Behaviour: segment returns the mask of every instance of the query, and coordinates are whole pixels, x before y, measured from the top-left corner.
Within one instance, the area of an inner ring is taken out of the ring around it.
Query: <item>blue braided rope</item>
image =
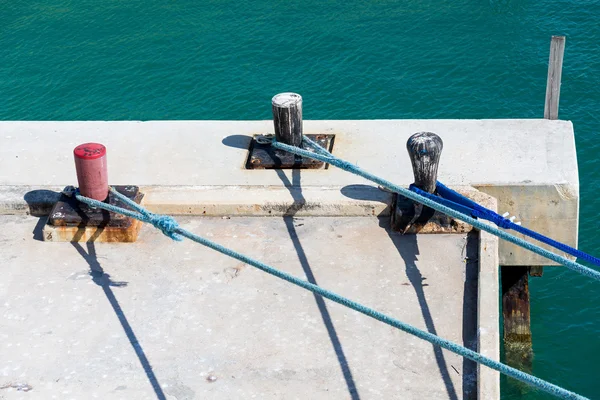
[[[169,237],[178,240],[185,237],[225,255],[236,259],[281,279],[317,294],[321,296],[393,327],[481,364],[563,399],[589,400],[587,398],[480,354],[467,348],[389,316],[316,285],[270,266],[262,262],[190,232],[180,227],[172,217],[150,213],[142,207],[111,188],[111,192],[135,211],[108,204],[88,198],[76,193],[77,200],[94,207],[121,214],[152,224]]]
[[[472,210],[466,214],[476,217],[488,220],[495,223],[498,226],[505,229],[511,229],[539,241],[547,244],[566,253],[594,264],[600,267],[600,259],[553,239],[515,223],[497,213],[478,204],[467,198],[461,194],[447,187],[441,183],[437,181],[437,193],[443,198],[448,200],[455,205],[462,208],[466,207]],[[422,195],[429,194],[411,185],[410,189]],[[436,197],[425,196],[435,201]],[[462,212],[461,210],[450,205],[448,206]]]
[[[443,205],[370,173],[355,165],[349,162],[334,156],[330,153],[325,154],[321,151],[317,152],[313,152],[279,142],[272,138],[272,147],[305,157],[312,158],[335,166],[346,171],[362,177],[390,190],[400,194],[410,199],[467,223],[480,230],[485,231],[558,263],[578,273],[596,280],[600,280],[600,272],[573,261],[549,251],[537,245],[524,240],[448,207]],[[304,135],[303,140],[311,145],[318,145]]]
[[[418,194],[438,203],[470,216],[475,217],[474,213],[473,208],[456,202],[443,197],[439,197],[434,194],[424,191],[417,187],[413,184],[409,185],[409,190],[410,190]]]

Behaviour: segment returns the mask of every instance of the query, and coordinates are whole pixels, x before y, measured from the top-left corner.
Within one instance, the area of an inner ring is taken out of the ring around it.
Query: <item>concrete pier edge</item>
[[[294,176],[291,171],[249,170],[244,169],[251,135],[274,132],[272,121],[78,121],[56,122],[16,121],[0,122],[0,214],[15,214],[31,212],[25,196],[33,203],[33,212],[43,212],[45,203],[52,202],[54,194],[39,190],[57,191],[76,182],[71,150],[77,145],[91,140],[107,145],[110,184],[137,184],[147,193],[146,204],[152,211],[178,215],[279,215],[293,203],[294,192],[301,190],[305,203],[298,213],[304,215],[386,215],[390,196],[364,186],[368,182],[338,169],[308,170]],[[439,134],[445,141],[439,169],[439,180],[453,187],[474,187],[498,199],[499,212],[508,211],[526,226],[571,246],[577,247],[579,202],[579,185],[573,125],[568,121],[537,119],[506,119],[502,120],[362,120],[304,121],[304,132],[335,134],[334,154],[394,182],[408,186],[413,180],[409,159],[404,148],[407,138],[415,132],[430,131]],[[504,241],[499,243],[501,265],[554,265],[541,257]]]

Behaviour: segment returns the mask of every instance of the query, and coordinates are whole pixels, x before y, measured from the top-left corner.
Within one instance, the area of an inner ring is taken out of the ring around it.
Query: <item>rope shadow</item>
[[[414,289],[426,327],[427,331],[435,335],[438,335],[428,303],[425,296],[424,287],[429,285],[423,282],[427,279],[422,274],[416,263],[418,259],[419,251],[417,235],[411,234],[401,235],[392,231],[387,227],[387,233],[405,263],[405,271],[409,281]],[[441,347],[433,345],[433,349],[436,362],[444,383],[449,399],[454,400],[458,400],[456,390],[450,376],[448,366]]]
[[[158,400],[166,400],[166,397],[161,387],[149,361],[131,326],[111,287],[123,287],[127,286],[128,282],[118,282],[111,279],[109,274],[105,273],[99,262],[98,263],[94,242],[102,232],[105,226],[105,222],[99,226],[90,239],[86,243],[87,251],[78,243],[85,231],[85,216],[81,214],[83,220],[71,244],[88,264],[90,269],[89,274],[95,284],[101,287],[121,325],[151,385]]]
[[[299,169],[292,169],[292,182],[289,181],[283,170],[275,169],[277,174],[286,188],[288,188],[293,198],[294,202],[288,209],[284,215],[284,221],[290,237],[292,241],[297,255],[308,281],[313,284],[318,285],[315,277],[305,252],[298,236],[296,228],[294,224],[294,216],[302,207],[306,203],[302,193],[300,171]],[[337,333],[326,304],[322,296],[313,293],[318,308],[327,331],[339,364],[348,390],[352,400],[361,400],[348,362],[340,340]]]
[[[390,229],[390,215],[383,216],[379,215],[379,224],[385,230],[404,262],[406,275],[416,294],[427,331],[437,336],[437,331],[425,294],[424,287],[426,278],[422,274],[416,263],[419,250],[417,239],[417,235],[402,235]],[[464,286],[463,305],[462,337],[464,346],[476,351],[477,335],[476,319],[477,311],[477,281],[478,277],[477,262],[467,262],[466,277]],[[366,185],[349,185],[342,188],[341,193],[345,196],[357,200],[379,201],[391,206],[392,194],[381,190],[374,186]],[[477,377],[477,364],[463,357],[462,376],[462,399],[472,399],[477,397],[476,383]],[[449,399],[458,400],[458,395],[450,376],[450,372],[441,347],[433,345],[433,348],[437,366],[444,383]],[[466,258],[472,260],[477,259],[477,239],[467,239],[466,249],[467,253]],[[386,208],[386,212],[391,212],[391,208]]]

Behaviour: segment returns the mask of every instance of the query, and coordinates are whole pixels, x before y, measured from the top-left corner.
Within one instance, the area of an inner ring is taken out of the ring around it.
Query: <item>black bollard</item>
[[[408,140],[406,145],[412,165],[414,177],[414,185],[421,189],[430,193],[434,193],[436,188],[438,166],[443,146],[443,141],[439,136],[431,132],[420,132],[412,135]]]
[[[414,177],[414,185],[421,189],[430,193],[434,193],[436,188],[438,167],[443,145],[442,139],[434,133],[428,132],[419,132],[412,135],[408,140],[406,145],[412,165]],[[435,210],[413,202],[401,195],[396,195],[392,210],[392,218],[391,222],[392,230],[406,233],[412,225],[412,231],[418,232],[435,214]],[[445,216],[439,215],[440,219],[439,223],[446,225],[450,220]]]

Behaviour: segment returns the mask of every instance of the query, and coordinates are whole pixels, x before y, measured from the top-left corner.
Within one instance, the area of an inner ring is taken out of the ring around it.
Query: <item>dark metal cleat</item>
[[[44,230],[44,241],[70,241],[131,242],[136,241],[141,222],[126,216],[91,207],[76,200],[74,196],[75,187],[67,187],[62,193],[58,201],[53,207]],[[140,205],[143,195],[137,186],[113,186],[117,191]],[[130,209],[127,205],[110,193],[106,203],[120,207]]]
[[[246,169],[318,169],[323,168],[325,163],[311,158],[305,158],[297,155],[273,148],[268,140],[262,140],[262,136],[255,136],[252,141],[250,146],[248,159],[246,165]],[[331,134],[311,134],[306,136],[328,151],[332,150],[335,135]],[[301,148],[312,151],[312,148],[302,144]]]

